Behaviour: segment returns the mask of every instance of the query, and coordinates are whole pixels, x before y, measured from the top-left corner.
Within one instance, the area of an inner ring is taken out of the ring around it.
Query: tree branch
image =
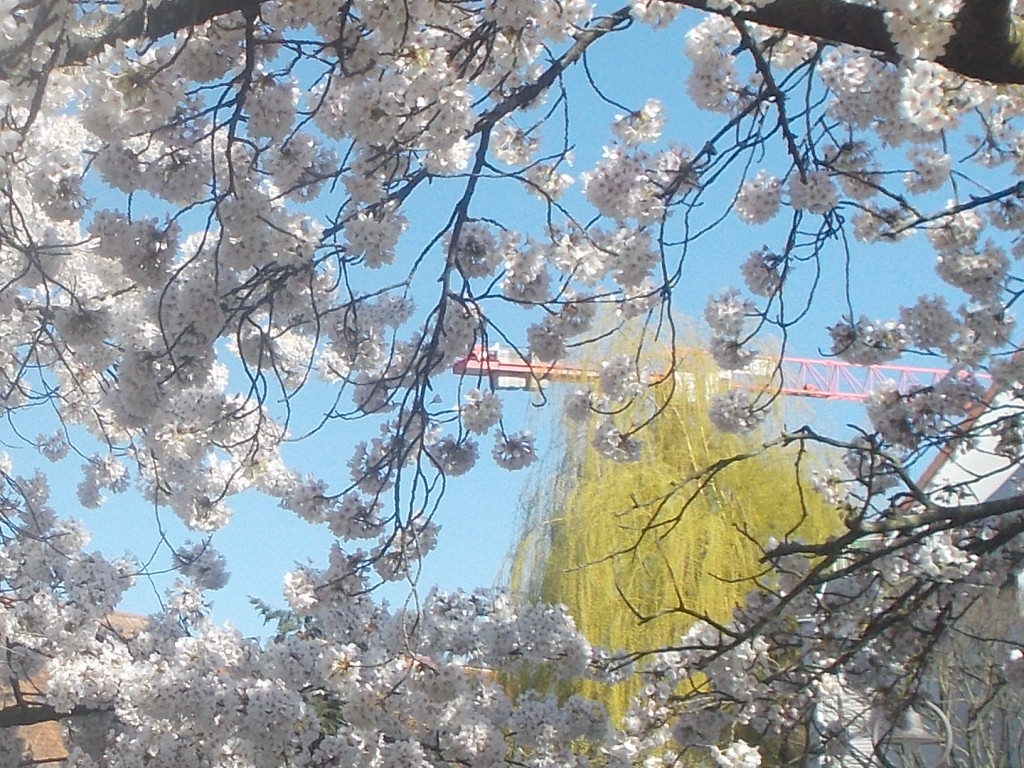
[[[133,39],[144,39],[152,41],[207,22],[217,17],[240,11],[255,12],[265,0],[169,0],[154,7],[143,7],[123,15],[112,17],[108,22],[88,31],[71,32],[68,36],[68,47],[62,63],[66,66],[85,63],[89,59],[101,53],[106,46]]]
[[[955,23],[956,32],[939,62],[949,69],[967,77],[997,83],[1024,83],[1024,46],[1008,0],[965,0]],[[894,61],[899,57],[886,28],[883,13],[879,8],[855,4],[842,0],[775,0],[764,7],[732,15],[735,19],[770,26],[790,33],[858,47],[878,53]],[[72,31],[68,36],[68,47],[62,62],[66,65],[81,64],[116,42],[140,38],[153,41],[233,12],[257,10],[264,0],[167,0],[153,8],[144,8],[119,16],[93,30]],[[726,12],[708,7],[708,0],[669,0],[674,3],[705,12],[729,16]],[[630,13],[627,6],[610,16]]]
[[[28,726],[46,722],[58,722],[67,718],[92,714],[96,714],[105,710],[92,708],[79,705],[69,712],[61,712],[49,705],[41,704],[19,705],[0,707],[0,728]]]
[[[938,62],[948,69],[970,78],[997,83],[1024,83],[1024,48],[1008,0],[965,0],[955,22],[956,33]],[[734,18],[765,25],[791,33],[837,43],[843,43],[879,53],[895,62],[899,57],[885,25],[883,12],[880,8],[854,4],[841,0],[775,0],[765,6],[749,12],[734,14]],[[729,16],[730,14],[708,7],[706,0],[669,0],[675,3],[706,12]]]

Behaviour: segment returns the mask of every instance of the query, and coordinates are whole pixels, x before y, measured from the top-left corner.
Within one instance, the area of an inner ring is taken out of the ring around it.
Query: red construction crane
[[[901,392],[934,385],[948,373],[948,369],[895,365],[860,366],[835,360],[792,357],[781,360],[781,394],[837,400],[856,401],[865,399],[869,393],[887,381],[893,381]],[[487,376],[495,389],[530,389],[541,381],[576,381],[596,375],[596,371],[554,363],[529,362],[513,350],[501,348],[495,345],[488,349],[477,347],[453,365],[453,371],[458,375]],[[771,375],[780,361],[760,356],[745,371],[733,372],[730,376],[737,385]],[[978,375],[980,381],[989,381],[988,375]]]

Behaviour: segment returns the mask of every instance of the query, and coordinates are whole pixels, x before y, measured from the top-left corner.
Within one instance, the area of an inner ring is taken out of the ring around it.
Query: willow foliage
[[[537,475],[523,501],[525,520],[509,573],[510,589],[521,599],[565,604],[588,639],[597,646],[638,651],[672,644],[699,615],[723,622],[764,573],[761,547],[770,537],[820,540],[836,529],[838,518],[805,483],[806,468],[794,452],[779,450],[758,453],[761,440],[757,433],[741,436],[723,434],[712,427],[707,416],[709,399],[725,385],[710,359],[690,351],[685,371],[656,389],[656,401],[636,405],[615,417],[625,425],[659,414],[645,433],[642,459],[625,465],[607,460],[590,446],[594,431],[564,418],[560,461]],[[639,684],[635,678],[614,686],[586,682],[562,693],[579,693],[603,701],[614,717],[621,717]],[[525,688],[550,688],[544,670],[531,670],[518,682]],[[736,462],[728,459],[750,453],[757,454]]]

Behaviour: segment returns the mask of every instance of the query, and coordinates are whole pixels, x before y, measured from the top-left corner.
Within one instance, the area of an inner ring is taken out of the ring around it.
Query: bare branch
[[[10,706],[0,708],[0,728],[4,728],[28,726],[46,722],[58,722],[73,717],[99,713],[107,710],[78,705],[69,712],[60,712],[50,705],[40,703]]]

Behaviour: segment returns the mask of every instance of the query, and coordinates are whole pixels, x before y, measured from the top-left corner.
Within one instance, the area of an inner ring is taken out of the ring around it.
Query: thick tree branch
[[[0,707],[0,728],[4,728],[28,726],[46,722],[57,722],[72,717],[99,713],[103,710],[81,706],[77,706],[69,712],[60,712],[50,705],[38,704],[24,705],[20,704],[11,706]]]
[[[996,83],[1024,83],[1024,45],[1021,38],[1021,22],[1012,16],[1009,0],[965,0],[956,21],[957,33],[947,46],[945,54],[939,61],[949,68],[971,77]]]
[[[951,526],[961,526],[987,518],[1010,514],[1024,510],[1024,495],[1017,495],[975,503],[950,506],[943,505],[917,512],[906,513],[885,521],[862,521],[856,529],[860,532],[875,533],[883,533],[913,530],[938,523],[947,523]]]
[[[939,61],[950,70],[971,78],[998,83],[1024,83],[1024,47],[1007,0],[966,0],[956,22],[957,32]],[[775,0],[764,7],[735,15],[737,19],[774,27],[791,33],[864,48],[895,60],[898,54],[886,28],[882,10],[841,0]],[[229,13],[255,10],[265,0],[167,0],[154,8],[137,10],[122,16],[112,17],[109,22],[91,30],[74,32],[68,36],[68,48],[62,61],[66,64],[80,64],[101,52],[105,46],[136,38],[156,40]],[[708,7],[707,0],[671,0],[679,4],[705,12],[722,13]]]
[[[853,4],[840,0],[774,0],[767,5],[753,11],[735,14],[735,18],[776,28],[791,33],[838,43],[844,43],[897,58],[896,49],[885,26],[882,12],[877,8]],[[669,0],[674,3],[710,13],[729,16],[725,12],[709,7],[707,0]]]
[[[859,522],[847,532],[818,544],[796,541],[784,542],[765,553],[765,562],[787,555],[800,554],[815,557],[829,557],[834,559],[858,541],[869,535],[884,533],[907,533],[929,529],[933,532],[961,527],[988,518],[1006,515],[1024,511],[1024,495],[1015,495],[1010,497],[975,503],[952,506],[936,505],[918,512],[910,512],[889,519]]]
[[[1008,0],[965,0],[955,24],[957,31],[939,62],[952,71],[971,78],[997,83],[1024,83],[1024,50]],[[769,26],[792,33],[837,43],[844,43],[879,53],[895,61],[899,56],[885,26],[883,12],[878,8],[852,4],[843,0],[775,0],[767,5],[754,11],[736,14],[736,18]],[[708,12],[722,13],[709,7],[705,0],[670,0],[681,5]]]
[[[151,8],[144,7],[121,16],[112,17],[107,23],[68,36],[68,46],[63,61],[64,65],[81,64],[102,52],[106,46],[133,39],[155,40],[207,22],[217,17],[240,11],[251,12],[258,8],[265,0],[169,0]]]

